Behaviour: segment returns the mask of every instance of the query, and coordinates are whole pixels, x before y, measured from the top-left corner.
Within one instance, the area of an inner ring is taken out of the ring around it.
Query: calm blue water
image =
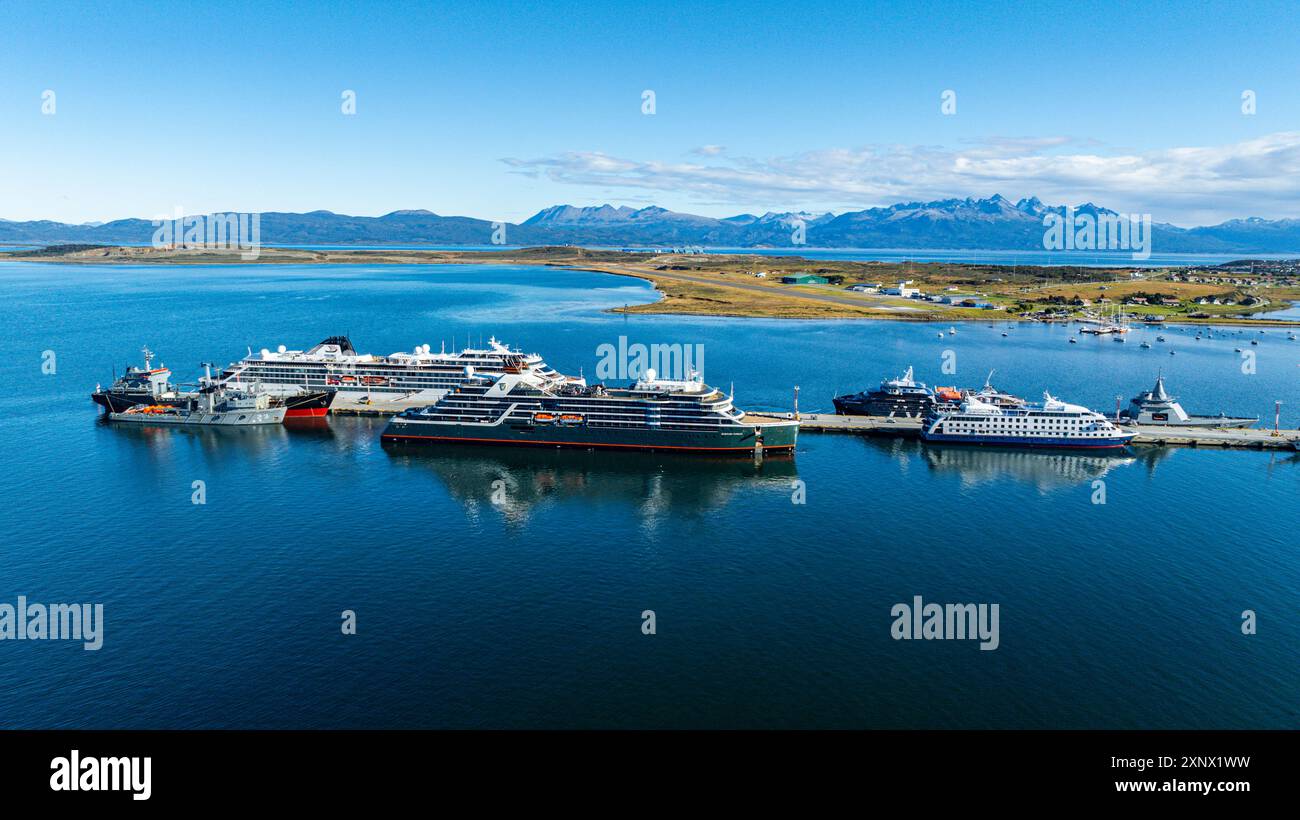
[[[1300,344],[1271,329],[1256,348],[1231,331],[1201,340],[1169,327],[1153,351],[1091,338],[1069,346],[1070,327],[967,325],[940,341],[935,324],[763,321],[608,315],[604,309],[653,298],[644,282],[598,274],[509,267],[91,267],[0,263],[0,446],[10,459],[0,478],[5,519],[0,601],[103,602],[107,624],[103,650],[88,653],[74,642],[0,641],[0,727],[751,727],[1299,727],[1300,461],[1295,454],[1180,450],[1113,458],[928,448],[916,443],[804,434],[794,461],[716,462],[680,457],[470,449],[389,454],[377,444],[382,420],[336,418],[323,427],[209,431],[119,429],[101,422],[87,394],[148,344],[183,378],[262,346],[303,346],[347,332],[360,349],[383,353],[491,334],[544,355],[561,370],[593,374],[600,343],[702,343],[710,382],[734,385],[742,407],[787,409],[796,383],[807,411],[915,364],[919,379],[976,386],[994,368],[998,387],[1036,396],[1042,389],[1102,408],[1149,386],[1159,369],[1191,409],[1268,415],[1282,398],[1284,426],[1300,423]],[[891,641],[891,607],[919,595],[929,602],[999,603],[1001,648],[983,653],[970,641]],[[1257,373],[1242,375],[1236,345],[1257,353]],[[342,610],[357,612],[358,635],[339,634]],[[1257,611],[1258,635],[1241,635],[1240,613]],[[642,610],[656,611],[658,635],[640,633]],[[938,373],[944,350],[956,353],[957,376]],[[192,481],[206,481],[207,504],[191,504]],[[1107,504],[1091,504],[1095,479],[1105,481]],[[57,373],[41,373],[45,350],[56,353]],[[806,487],[806,504],[791,503],[794,481]]]

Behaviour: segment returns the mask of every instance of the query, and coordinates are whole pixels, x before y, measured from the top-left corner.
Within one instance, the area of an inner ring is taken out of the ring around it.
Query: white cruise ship
[[[1079,405],[1065,403],[1044,392],[1044,402],[1040,404],[1025,404],[1019,407],[1002,407],[968,396],[956,410],[934,413],[928,416],[922,428],[921,437],[928,442],[954,443],[1025,447],[1104,449],[1125,447],[1138,434],[1121,429],[1101,414]]]
[[[525,371],[558,387],[562,385],[585,386],[584,379],[565,376],[547,365],[538,354],[525,354],[490,338],[487,349],[466,348],[458,352],[432,352],[428,344],[415,347],[412,352],[399,352],[384,356],[357,353],[347,336],[329,337],[308,350],[288,350],[282,345],[273,351],[265,348],[229,365],[220,375],[220,383],[234,385],[256,384],[271,394],[297,393],[306,388],[338,391],[331,409],[357,412],[396,413],[406,409],[432,405],[476,374],[488,377]]]

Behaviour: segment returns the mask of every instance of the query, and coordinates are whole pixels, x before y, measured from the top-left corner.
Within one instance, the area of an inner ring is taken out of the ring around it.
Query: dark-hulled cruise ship
[[[799,427],[797,420],[749,414],[734,407],[731,397],[694,376],[686,380],[664,380],[651,371],[627,388],[579,385],[534,369],[520,357],[508,371],[488,378],[469,373],[465,381],[432,406],[405,411],[391,419],[381,438],[385,444],[415,443],[426,444],[453,443],[498,444],[705,453],[716,455],[793,452]]]

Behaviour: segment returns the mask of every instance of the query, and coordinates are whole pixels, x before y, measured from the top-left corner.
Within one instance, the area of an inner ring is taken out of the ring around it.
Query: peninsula
[[[1300,272],[1295,261],[1231,263],[1201,267],[1131,268],[821,260],[794,256],[615,251],[563,246],[492,250],[316,249],[263,246],[254,260],[242,259],[239,249],[170,248],[88,245],[56,245],[37,249],[22,249],[0,254],[3,260],[97,265],[142,264],[511,264],[586,270],[634,277],[651,282],[663,297],[653,303],[623,306],[619,312],[777,318],[877,318],[912,321],[1061,321],[1123,316],[1135,321],[1171,321],[1214,324],[1300,325],[1300,321],[1270,320],[1268,314],[1300,300]]]

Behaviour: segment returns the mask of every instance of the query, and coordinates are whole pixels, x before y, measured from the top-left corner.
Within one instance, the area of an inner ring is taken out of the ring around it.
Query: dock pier
[[[1279,430],[1251,428],[1229,429],[1149,426],[1134,428],[1140,433],[1132,442],[1132,446],[1176,446],[1259,449],[1295,449],[1300,441],[1300,430]],[[922,424],[920,419],[858,416],[813,413],[800,415],[800,432],[831,433],[842,433],[875,436],[918,437]]]

